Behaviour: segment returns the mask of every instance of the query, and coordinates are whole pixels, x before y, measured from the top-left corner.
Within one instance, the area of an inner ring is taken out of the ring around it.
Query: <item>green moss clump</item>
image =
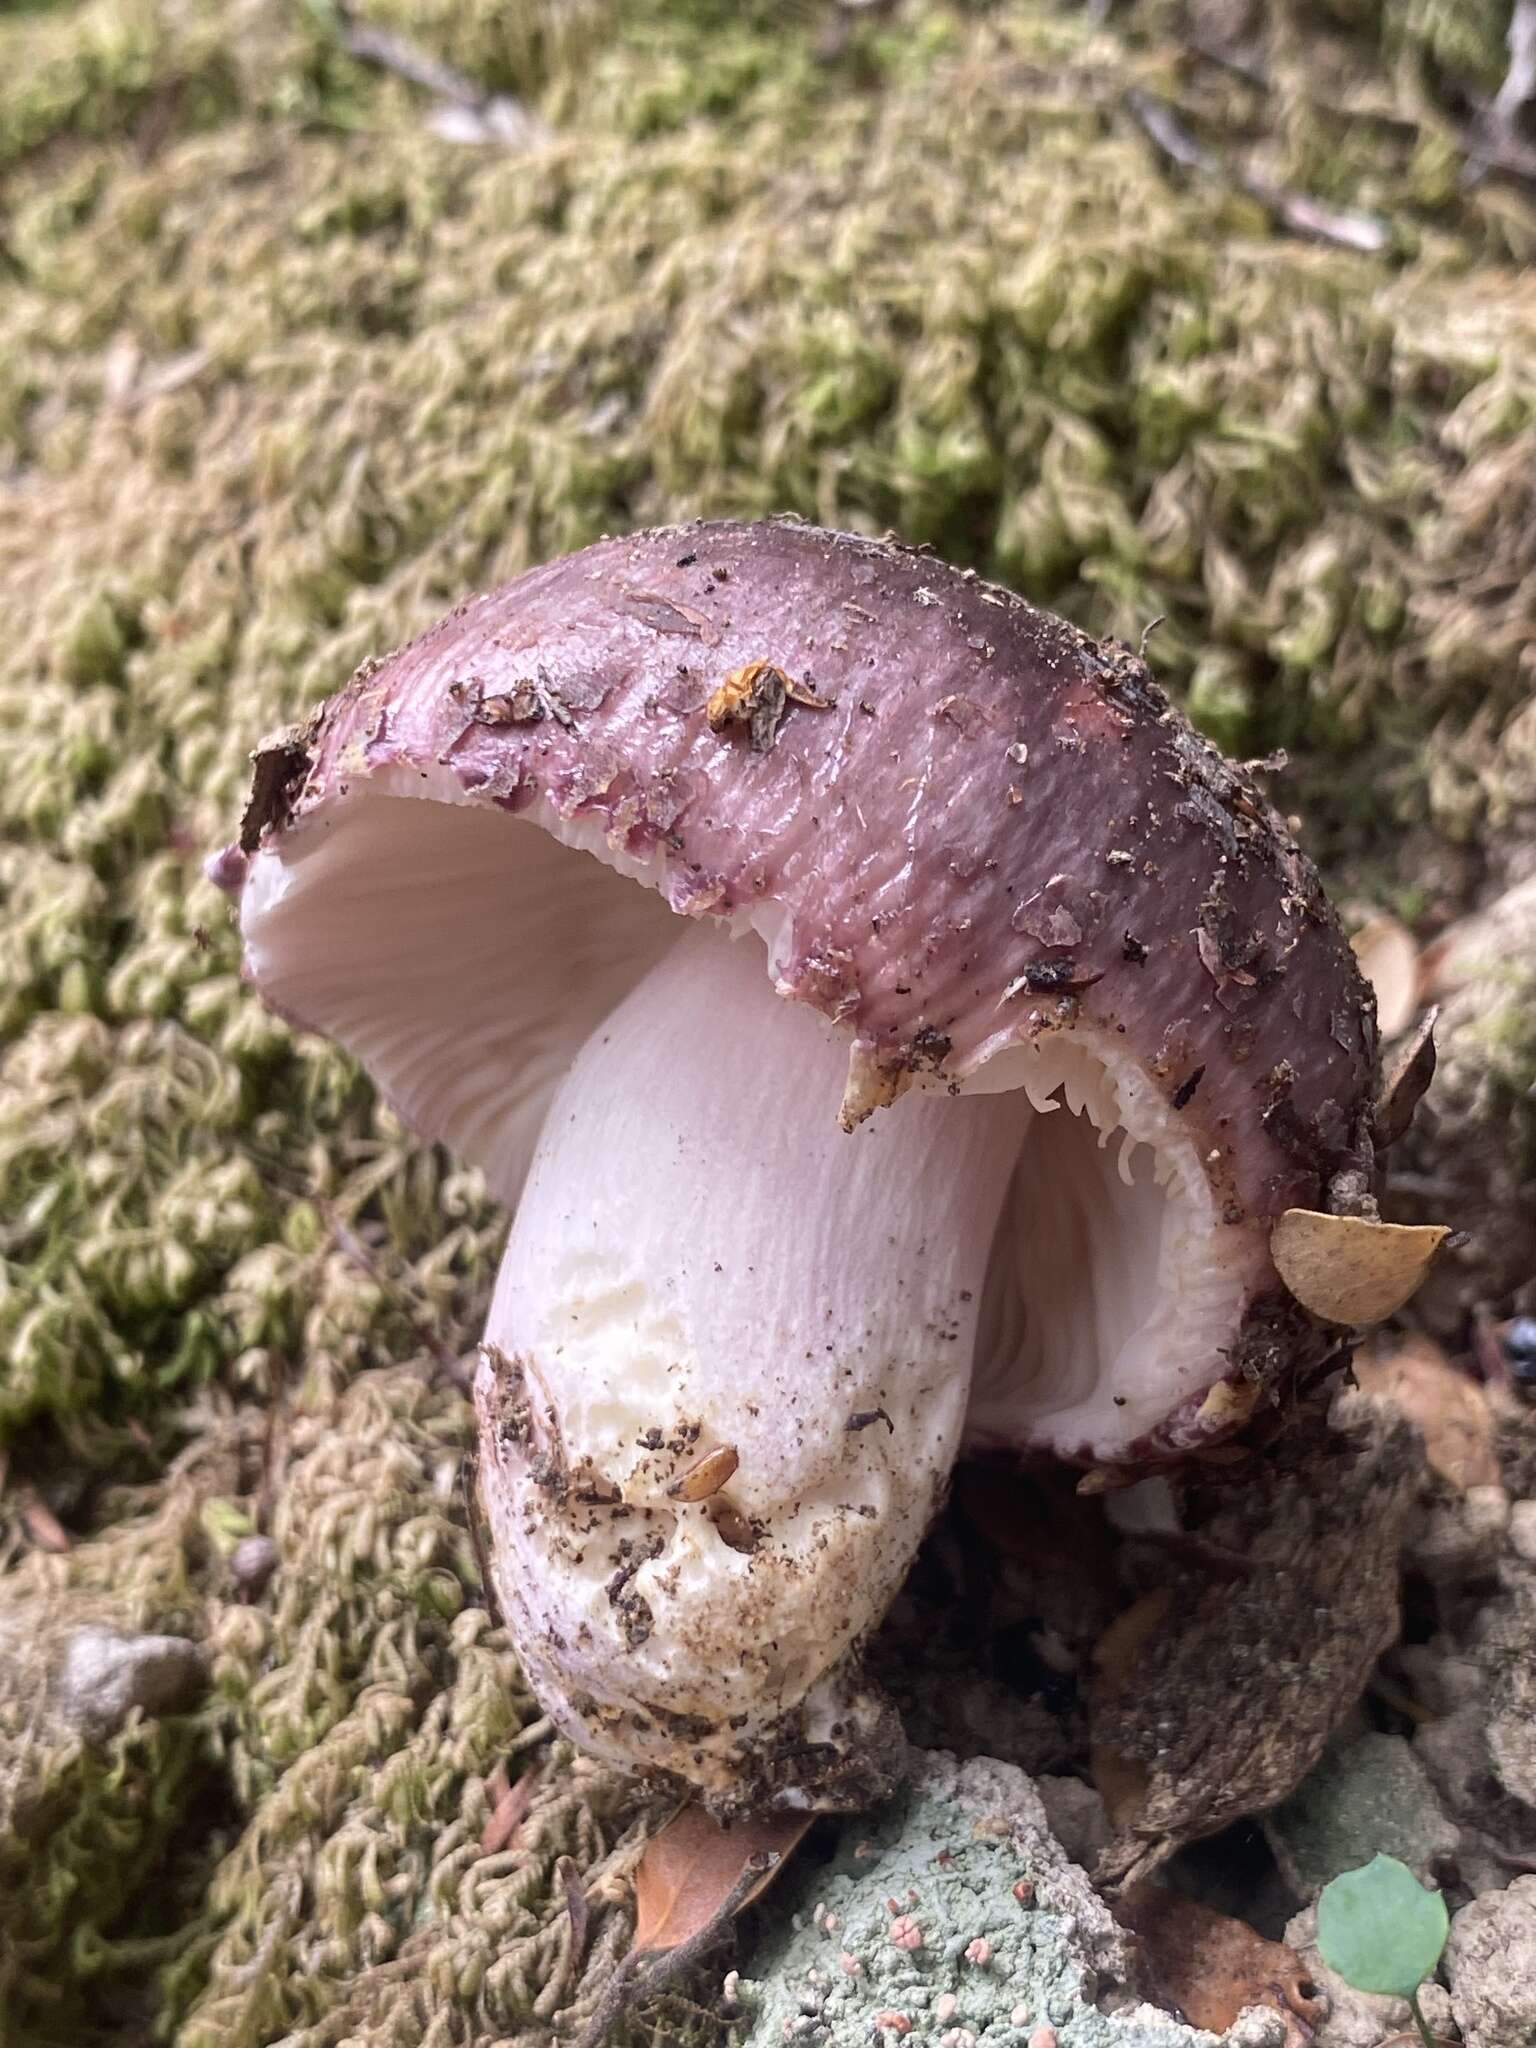
[[[468,1434],[464,1404],[389,1368],[475,1334],[501,1227],[480,1180],[409,1141],[338,1052],[287,1030],[242,992],[230,915],[199,863],[234,827],[255,741],[463,596],[610,529],[689,514],[793,512],[864,531],[895,527],[1131,642],[1161,613],[1149,654],[1202,722],[1238,753],[1292,752],[1283,796],[1333,864],[1462,842],[1532,803],[1528,706],[1536,498],[1536,215],[1506,181],[1463,182],[1459,138],[1500,63],[1501,7],[1355,0],[1265,10],[1268,92],[1184,59],[1172,0],[1118,10],[1111,29],[1051,0],[910,0],[868,21],[819,4],[378,0],[369,14],[539,112],[552,136],[529,153],[439,139],[422,92],[350,56],[327,0],[86,0],[0,19],[0,165],[8,179],[0,303],[0,731],[0,1425],[12,1486],[40,1483],[79,1541],[6,1585],[0,1604],[65,1625],[117,1576],[175,1552],[184,1625],[215,1650],[219,1683],[195,1733],[144,1729],[108,1764],[37,1747],[25,1718],[0,1728],[0,1768],[50,1820],[43,1900],[90,1897],[78,1953],[54,1930],[0,1956],[0,1982],[41,2016],[47,1975],[106,2034],[134,1941],[172,1941],[160,2011],[200,2048],[271,2037],[459,2040],[474,2023],[514,2032],[587,1993],[561,1957],[547,1854],[488,1873],[474,1851],[489,1763],[529,1712],[504,1648],[473,1609],[450,1470]],[[1378,258],[1289,238],[1231,181],[1170,171],[1126,110],[1130,86],[1174,96],[1215,148],[1323,201],[1389,217]],[[245,1606],[222,1587],[220,1501],[274,1526],[306,1589]],[[614,1794],[562,1762],[573,1802],[548,1838],[590,1871],[620,1826]],[[325,1460],[326,1430],[378,1478],[372,1500]],[[133,1917],[148,1868],[178,1872],[154,1926]],[[0,1807],[0,1848],[38,1838]],[[191,1490],[184,1537],[154,1519]],[[111,1802],[141,1784],[131,1826]]]

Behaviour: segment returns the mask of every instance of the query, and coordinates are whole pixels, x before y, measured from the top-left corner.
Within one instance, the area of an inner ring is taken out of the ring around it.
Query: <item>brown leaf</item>
[[[509,1787],[504,1764],[498,1764],[488,1784],[493,1803],[491,1814],[483,1831],[480,1844],[482,1855],[492,1855],[514,1845],[516,1836],[531,1807],[538,1773],[534,1770],[527,1770]]]
[[[1180,2014],[1190,2025],[1219,2034],[1231,2026],[1245,2007],[1264,2007],[1286,2015],[1285,2048],[1305,2048],[1328,2010],[1297,1951],[1262,1937],[1248,1924],[1157,1886],[1139,1885],[1116,1906],[1116,1917],[1140,1939],[1150,1992],[1159,2004]]]
[[[654,1952],[671,1950],[697,1936],[722,1914],[739,1911],[754,1900],[781,1870],[815,1818],[809,1814],[773,1815],[724,1825],[713,1820],[699,1805],[683,1807],[646,1845],[634,1876],[637,1912],[633,1949]]]
[[[1419,1285],[1450,1229],[1439,1225],[1401,1225],[1296,1208],[1285,1211],[1271,1231],[1271,1255],[1282,1280],[1295,1298],[1320,1319],[1343,1326],[1379,1322],[1404,1305]]]
[[[1398,1409],[1422,1435],[1430,1467],[1456,1489],[1500,1483],[1500,1467],[1495,1446],[1496,1422],[1485,1389],[1451,1362],[1439,1345],[1426,1336],[1411,1336],[1399,1345],[1382,1346],[1357,1356],[1354,1365],[1356,1379],[1363,1392]]]
[[[1375,991],[1379,1027],[1383,1040],[1391,1041],[1411,1025],[1418,1005],[1419,951],[1412,934],[1395,918],[1384,914],[1372,918],[1355,933],[1351,942],[1361,970]]]

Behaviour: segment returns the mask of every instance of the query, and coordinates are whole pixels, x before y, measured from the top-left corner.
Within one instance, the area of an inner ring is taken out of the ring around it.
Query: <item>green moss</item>
[[[464,1403],[391,1371],[430,1328],[452,1348],[473,1340],[501,1230],[480,1180],[410,1142],[337,1052],[290,1033],[242,992],[229,913],[199,863],[234,827],[255,740],[461,597],[606,530],[689,513],[791,511],[868,531],[894,526],[1132,643],[1161,614],[1148,654],[1206,727],[1240,753],[1292,752],[1284,794],[1330,863],[1396,868],[1405,829],[1431,853],[1529,802],[1530,535],[1536,528],[1536,217],[1518,190],[1462,180],[1456,133],[1500,65],[1500,8],[1352,3],[1269,13],[1270,94],[1178,59],[1173,0],[1117,10],[1112,31],[1050,0],[979,6],[912,0],[874,21],[817,4],[378,0],[368,13],[542,112],[554,139],[531,155],[437,140],[422,92],[350,56],[325,0],[93,0],[0,15],[0,164],[8,175],[0,322],[0,730],[0,1437],[82,1540],[26,1584],[57,1618],[80,1611],[96,1573],[161,1570],[144,1521],[190,1486],[182,1621],[214,1648],[218,1685],[188,1765],[147,1732],[132,1753],[168,1802],[153,1831],[103,1834],[78,1967],[111,1997],[137,1941],[176,1937],[162,1998],[196,2044],[241,2044],[304,2028],[447,2040],[570,2001],[544,1849],[476,1903],[485,1772],[528,1709],[505,1651],[477,1615],[452,1469],[468,1432]],[[1379,261],[1285,237],[1230,183],[1171,173],[1124,110],[1131,83],[1175,96],[1213,144],[1318,197],[1391,216],[1391,251]],[[244,1606],[218,1580],[229,1515],[287,1527],[306,1592]],[[60,1817],[108,1799],[89,1769],[31,1752],[16,1725],[0,1736]],[[618,1826],[613,1792],[584,1781],[549,1838],[590,1870]],[[179,1847],[208,1785],[226,1802],[229,1857]],[[182,1871],[155,1928],[123,1916],[146,1867]],[[325,1431],[358,1457],[372,1494],[322,1456]],[[152,1481],[151,1498],[101,1492],[102,1474]],[[399,1486],[382,1445],[412,1446]],[[90,1839],[60,1819],[61,1857]]]

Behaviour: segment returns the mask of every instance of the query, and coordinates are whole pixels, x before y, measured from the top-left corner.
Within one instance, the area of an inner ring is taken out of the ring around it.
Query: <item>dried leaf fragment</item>
[[[1351,943],[1361,970],[1375,992],[1380,1032],[1385,1041],[1397,1037],[1411,1025],[1417,1008],[1420,972],[1418,945],[1406,927],[1396,918],[1384,913],[1368,920],[1353,936]]]
[[[1440,1014],[1438,1008],[1430,1009],[1406,1043],[1384,1083],[1373,1109],[1373,1133],[1378,1151],[1391,1146],[1407,1132],[1418,1104],[1434,1077],[1438,1056],[1433,1034]]]
[[[1280,1216],[1271,1235],[1271,1253],[1278,1273],[1293,1296],[1316,1317],[1341,1325],[1370,1324],[1390,1316],[1408,1300],[1425,1276],[1437,1250],[1450,1233],[1446,1226],[1395,1224],[1293,1208]]]
[[[531,1809],[538,1775],[535,1770],[525,1770],[514,1783],[509,1785],[504,1764],[498,1764],[486,1788],[492,1799],[492,1810],[482,1833],[480,1846],[482,1855],[492,1855],[515,1845],[522,1823]]]
[[[665,1952],[702,1934],[717,1918],[743,1910],[774,1879],[809,1828],[813,1814],[774,1815],[722,1825],[697,1804],[684,1806],[646,1845],[635,1873],[637,1916],[633,1944],[634,1952]]]
[[[1458,1490],[1500,1483],[1500,1466],[1495,1446],[1496,1422],[1484,1388],[1452,1363],[1440,1346],[1422,1335],[1395,1346],[1361,1354],[1354,1363],[1356,1381],[1366,1394],[1397,1409],[1420,1431],[1431,1468]]]
[[[1326,2004],[1309,1981],[1305,1962],[1295,1950],[1265,1938],[1248,1924],[1158,1886],[1139,1885],[1116,1907],[1116,1917],[1140,1939],[1152,1992],[1158,2003],[1181,2014],[1191,2026],[1223,2034],[1246,2007],[1263,2007],[1286,2015],[1285,2048],[1303,2048],[1326,2013]]]
[[[730,672],[709,696],[704,710],[711,730],[718,733],[735,724],[747,725],[751,751],[765,754],[772,749],[788,707],[793,704],[819,710],[832,709],[833,700],[820,696],[809,685],[790,676],[776,664],[760,658]]]

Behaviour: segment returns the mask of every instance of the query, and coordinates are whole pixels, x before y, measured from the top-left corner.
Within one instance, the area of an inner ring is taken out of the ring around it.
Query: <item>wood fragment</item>
[[[570,1856],[563,1855],[557,1859],[555,1873],[564,1895],[571,1927],[572,1945],[571,1968],[574,1973],[578,1971],[585,1953],[590,1923],[590,1912],[587,1898],[580,1874]]]

